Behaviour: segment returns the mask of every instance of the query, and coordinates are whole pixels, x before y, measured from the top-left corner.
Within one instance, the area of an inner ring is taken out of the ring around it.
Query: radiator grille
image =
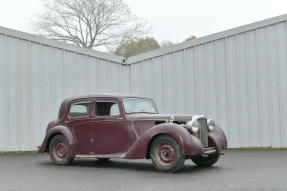
[[[198,119],[199,127],[199,131],[197,132],[197,136],[201,142],[203,146],[204,147],[208,147],[208,129],[207,120],[205,119]]]

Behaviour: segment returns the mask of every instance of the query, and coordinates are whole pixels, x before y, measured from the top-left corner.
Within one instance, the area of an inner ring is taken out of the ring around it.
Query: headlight
[[[214,129],[214,126],[208,126],[208,130],[211,131],[215,130]]]
[[[187,129],[191,130],[194,134],[195,133],[198,132],[199,128],[199,125],[197,120],[193,120],[189,121],[186,125]]]
[[[209,131],[213,131],[215,127],[215,121],[212,119],[208,119],[207,122]]]
[[[197,133],[199,129],[199,127],[192,127],[191,129],[193,133]]]

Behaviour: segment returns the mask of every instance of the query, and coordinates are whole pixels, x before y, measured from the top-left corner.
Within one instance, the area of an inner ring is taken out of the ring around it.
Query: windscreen
[[[154,103],[151,99],[135,98],[125,98],[123,101],[124,108],[126,113],[148,113],[157,114],[158,112]]]

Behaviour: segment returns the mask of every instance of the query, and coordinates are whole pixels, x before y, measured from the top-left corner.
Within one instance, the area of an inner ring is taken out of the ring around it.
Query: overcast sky
[[[287,0],[124,0],[128,4],[135,15],[146,21],[152,29],[152,33],[149,35],[155,37],[158,41],[167,40],[175,42],[181,42],[190,35],[194,35],[200,37],[217,32],[257,21],[287,13]],[[2,26],[26,32],[33,32],[30,22],[36,20],[38,15],[43,11],[42,0],[0,0],[0,26]]]

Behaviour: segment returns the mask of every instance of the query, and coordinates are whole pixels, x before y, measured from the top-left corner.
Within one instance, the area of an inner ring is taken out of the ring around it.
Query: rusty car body
[[[212,120],[207,118],[203,115],[181,115],[159,114],[155,105],[152,99],[136,96],[108,95],[86,95],[67,99],[62,102],[57,119],[49,123],[47,128],[45,137],[42,144],[39,149],[38,153],[49,153],[53,162],[60,165],[67,165],[72,163],[74,158],[83,157],[94,157],[102,161],[112,158],[137,159],[152,159],[154,165],[157,170],[167,172],[174,172],[179,170],[183,167],[185,159],[190,159],[200,166],[209,166],[213,164],[217,161],[223,150],[227,149],[227,142],[226,137],[222,129]]]

